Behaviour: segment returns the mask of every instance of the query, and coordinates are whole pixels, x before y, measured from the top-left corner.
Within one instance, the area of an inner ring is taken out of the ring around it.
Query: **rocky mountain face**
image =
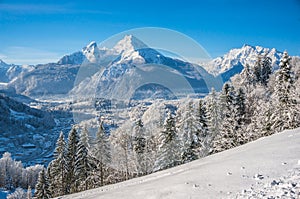
[[[96,43],[90,44],[85,50],[86,56],[88,55],[89,59],[103,67],[94,74],[86,78],[71,90],[70,94],[77,96],[94,96],[116,98],[114,97],[122,96],[128,99],[132,97],[137,89],[141,88],[150,92],[155,92],[152,94],[147,93],[147,96],[158,96],[153,88],[157,88],[157,84],[174,90],[170,91],[175,93],[174,89],[186,89],[185,86],[188,86],[192,90],[188,92],[203,93],[208,93],[208,88],[206,84],[206,79],[213,77],[200,66],[164,56],[156,50],[151,48],[135,37],[131,35],[127,35],[121,40],[111,49],[95,50]],[[86,53],[91,53],[96,54],[93,56]],[[139,92],[139,95],[134,95],[143,98]],[[166,95],[160,93],[161,97]],[[161,88],[158,92],[162,92]],[[180,83],[181,80],[183,84]]]
[[[245,45],[241,48],[231,49],[228,53],[221,57],[217,57],[208,63],[203,64],[203,67],[210,73],[217,77],[220,76],[225,81],[229,80],[234,74],[240,73],[247,64],[252,65],[256,62],[258,55],[265,55],[271,58],[273,67],[275,69],[277,69],[282,53],[278,51],[274,48],[271,49],[258,46]]]

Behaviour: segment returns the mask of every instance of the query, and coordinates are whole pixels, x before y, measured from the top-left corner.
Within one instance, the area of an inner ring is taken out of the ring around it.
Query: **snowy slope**
[[[218,57],[207,63],[203,66],[208,72],[216,76],[221,75],[225,73],[230,71],[235,74],[240,72],[243,67],[242,68],[239,66],[244,66],[247,64],[251,65],[255,63],[257,59],[258,54],[262,54],[266,53],[268,57],[270,57],[272,60],[273,67],[278,67],[278,64],[282,53],[278,51],[274,48],[271,49],[258,46],[245,45],[241,48],[239,48],[231,49],[228,53],[221,57]]]
[[[295,130],[285,131],[230,150],[217,154],[183,165],[170,169],[152,174],[147,176],[134,179],[121,183],[62,197],[63,198],[77,199],[82,198],[88,199],[101,198],[131,198],[168,198],[172,199],[177,198],[233,198],[240,197],[249,198],[247,190],[244,195],[240,195],[241,191],[249,189],[258,190],[264,189],[263,185],[270,185],[280,178],[284,179],[284,176],[288,176],[292,172],[298,172],[298,176],[290,175],[289,179],[299,183],[300,156],[300,128]],[[280,190],[279,195],[282,199],[282,194],[289,194]],[[299,184],[294,184],[296,189],[300,189]],[[252,194],[253,191],[248,193]]]
[[[7,97],[6,93],[0,93],[0,153],[1,157],[4,152],[9,151],[17,160],[21,160],[28,164],[34,162],[40,161],[38,159],[44,156],[47,151],[53,151],[52,147],[54,144],[54,136],[56,140],[56,135],[48,132],[52,132],[55,125],[55,122],[51,115],[48,112],[30,107],[24,104],[9,97]],[[21,100],[19,101],[30,100],[23,97],[26,99],[20,99],[21,96],[14,95],[17,98]],[[29,142],[32,147],[29,147]]]

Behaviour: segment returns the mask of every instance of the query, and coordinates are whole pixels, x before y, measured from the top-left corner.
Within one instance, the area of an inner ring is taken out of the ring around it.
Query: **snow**
[[[21,145],[23,146],[21,147],[26,148],[34,148],[37,146],[31,143],[26,143]]]
[[[116,184],[102,187],[96,189],[65,196],[59,198],[83,198],[87,199],[102,198],[173,198],[202,198],[259,198],[267,196],[277,196],[289,198],[290,195],[299,193],[299,184],[295,184],[295,182],[299,183],[300,139],[300,128],[286,131],[264,138],[258,140],[239,147],[235,148],[194,161],[190,163],[142,177]]]
[[[133,51],[141,49],[148,48],[146,44],[145,44],[141,41],[132,35],[127,35],[115,45],[113,49],[115,51],[118,53],[122,53],[124,51],[132,52]]]
[[[282,55],[282,53],[273,48],[274,49],[265,48],[260,46],[256,46],[246,45],[246,44],[241,48],[239,48],[231,49],[228,53],[221,57],[218,57],[207,63],[201,63],[202,66],[210,73],[216,76],[217,76],[224,73],[229,70],[234,69],[234,67],[240,64],[244,66],[247,64],[253,65],[256,62],[258,54],[262,54],[262,55],[266,53],[268,57],[270,57],[272,61],[272,66],[276,69],[278,66],[280,58]]]
[[[0,90],[4,90],[8,88],[8,83],[0,82]]]

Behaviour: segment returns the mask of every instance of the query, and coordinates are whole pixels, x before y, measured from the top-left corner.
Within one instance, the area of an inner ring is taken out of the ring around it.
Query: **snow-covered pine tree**
[[[186,163],[197,159],[206,155],[207,155],[206,151],[208,150],[207,145],[208,144],[207,139],[208,134],[206,114],[206,110],[202,100],[200,100],[198,106],[191,100],[186,104],[180,106],[177,112],[177,127],[181,142],[181,155],[182,163]]]
[[[244,70],[246,73],[246,71],[251,72],[248,74],[251,74],[252,73],[254,78],[252,82],[252,85],[256,86],[256,84],[261,84],[259,85],[267,86],[269,78],[272,72],[272,62],[271,58],[267,56],[267,52],[263,53],[265,54],[261,54],[257,55],[257,59],[253,67],[253,72],[249,71],[248,67],[247,66]],[[250,77],[249,75],[248,77]],[[242,73],[243,75],[243,72]]]
[[[199,126],[200,126],[198,118],[196,118],[196,109],[192,100],[189,100],[188,102],[180,105],[178,109],[176,114],[177,116],[176,124],[177,130],[179,136],[181,148],[181,163],[185,163],[198,159],[199,155],[199,151],[196,142],[198,143],[198,138],[196,138],[198,131]]]
[[[53,193],[52,192],[53,196],[58,196],[66,194],[66,185],[67,187],[66,179],[68,170],[67,166],[66,157],[66,143],[65,141],[63,132],[61,132],[57,141],[55,150],[54,151],[54,159],[48,167],[49,186],[49,187],[50,192],[52,189]]]
[[[147,169],[146,160],[147,162],[146,155],[146,139],[144,125],[141,119],[138,119],[135,123],[134,133],[133,140],[133,148],[136,160],[137,172],[139,176],[145,175],[147,173]]]
[[[74,125],[69,133],[68,138],[68,140],[66,154],[67,171],[66,182],[67,185],[66,190],[67,193],[72,193],[76,192],[76,188],[75,184],[76,178],[75,171],[75,167],[76,155],[78,150],[77,145],[78,147],[79,137],[76,129]]]
[[[209,131],[208,124],[208,113],[206,105],[204,100],[200,99],[199,101],[198,108],[198,114],[199,122],[200,126],[198,127],[198,131],[194,137],[197,141],[195,143],[197,148],[198,147],[200,150],[199,158],[200,157],[204,157],[208,155],[209,154],[212,138],[211,132]]]
[[[261,83],[263,86],[267,86],[269,81],[270,76],[272,73],[272,59],[266,55],[268,54],[266,52],[263,56],[262,61],[262,67],[261,76],[260,80],[261,78]]]
[[[209,147],[208,145],[210,154],[213,150],[212,142],[219,133],[221,126],[222,118],[221,113],[221,109],[219,99],[219,97],[215,89],[212,89],[212,90],[209,94],[205,99],[207,106],[207,110],[208,126],[210,134]]]
[[[48,164],[46,173],[48,181],[49,187],[49,189],[48,187],[50,193],[52,197],[56,197],[57,196],[62,195],[62,193],[58,191],[55,191],[59,189],[58,185],[60,184],[56,182],[56,178],[57,176],[53,174],[53,171],[52,173],[54,166],[54,160],[53,160]]]
[[[235,108],[234,103],[235,97],[235,93],[234,89],[229,83],[225,83],[223,87],[222,92],[220,96],[221,104],[222,118],[223,118],[220,130],[219,132],[215,137],[212,143],[213,146],[212,153],[220,152],[234,147],[238,145],[238,141],[237,136],[235,130],[235,119],[234,115]]]
[[[76,191],[83,191],[88,189],[88,177],[92,174],[93,168],[92,160],[88,153],[88,149],[86,147],[83,142],[85,141],[86,137],[82,136],[84,137],[80,137],[80,139],[78,143],[77,144],[77,150],[75,160],[74,171],[76,180],[75,181]],[[85,134],[80,134],[83,135]]]
[[[246,136],[245,133],[245,123],[247,119],[246,118],[246,104],[245,100],[246,100],[245,94],[242,88],[243,87],[240,87],[237,92],[236,95],[234,102],[234,123],[231,125],[234,125],[235,134],[237,139],[237,144],[240,145],[245,143],[248,142],[247,134]]]
[[[34,198],[39,199],[47,199],[51,198],[51,194],[49,190],[49,183],[44,168],[39,174],[38,180],[36,185],[35,190]]]
[[[161,170],[173,167],[177,165],[181,162],[180,159],[179,140],[175,125],[175,119],[173,115],[170,110],[168,110],[166,119],[163,126],[163,130],[159,133],[159,139],[158,137],[159,144],[158,155],[155,163],[154,170],[155,171]]]
[[[273,96],[273,100],[275,104],[275,109],[271,117],[272,123],[273,123],[272,127],[275,132],[279,132],[285,129],[290,129],[294,128],[299,127],[300,123],[299,108],[299,102],[297,102],[297,96],[295,86],[294,84],[295,80],[294,74],[291,63],[291,58],[285,50],[280,61],[280,69],[275,73],[276,79],[275,86]]]
[[[22,188],[18,187],[13,193],[9,194],[8,194],[6,198],[9,199],[26,199],[26,193]]]
[[[88,149],[90,148],[89,137],[89,132],[87,127],[86,124],[80,134],[80,138],[81,140],[83,145]]]
[[[257,55],[257,59],[253,67],[254,80],[255,86],[256,84],[261,82],[262,72],[262,57],[261,55]]]
[[[95,172],[94,174],[93,179],[99,179],[99,182],[94,182],[98,185],[96,186],[102,186],[106,184],[106,180],[109,174],[108,171],[108,166],[111,161],[111,148],[109,138],[105,130],[102,120],[99,120],[99,126],[98,131],[97,131],[95,140],[93,142],[93,148],[91,152],[93,157],[94,156],[96,160],[95,161],[97,171],[97,175]]]
[[[246,64],[246,65],[242,71],[240,75],[241,77],[241,82],[239,82],[241,85],[245,87],[247,94],[251,90],[253,85],[255,84],[255,80],[253,72],[249,65],[250,64]]]
[[[255,131],[255,133],[252,140],[254,140],[260,137],[263,137],[268,136],[274,133],[272,115],[275,108],[272,101],[270,100],[266,100],[256,107],[256,113],[252,122],[252,125],[256,125],[256,128],[253,128],[253,131]]]

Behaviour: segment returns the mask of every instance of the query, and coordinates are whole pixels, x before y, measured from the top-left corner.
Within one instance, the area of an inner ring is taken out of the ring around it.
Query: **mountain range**
[[[272,60],[273,68],[277,68],[282,53],[273,48],[271,49],[255,46],[245,45],[241,48],[232,49],[222,57],[218,57],[206,63],[196,64],[173,58],[168,57],[154,49],[149,47],[133,35],[127,35],[113,46],[113,48],[99,48],[96,42],[92,42],[82,49],[82,50],[63,57],[56,63],[39,64],[34,66],[7,64],[1,60],[0,63],[0,79],[2,90],[4,84],[6,87],[13,88],[18,93],[33,97],[37,96],[60,95],[72,94],[74,96],[93,96],[97,95],[111,97],[118,91],[118,95],[134,95],[137,90],[142,87],[155,92],[159,85],[169,88],[174,92],[175,86],[179,90],[190,89],[194,92],[204,94],[208,93],[211,87],[215,87],[217,90],[221,88],[223,82],[229,80],[232,75],[240,73],[246,64],[251,65],[256,61],[258,54],[267,54]]]

